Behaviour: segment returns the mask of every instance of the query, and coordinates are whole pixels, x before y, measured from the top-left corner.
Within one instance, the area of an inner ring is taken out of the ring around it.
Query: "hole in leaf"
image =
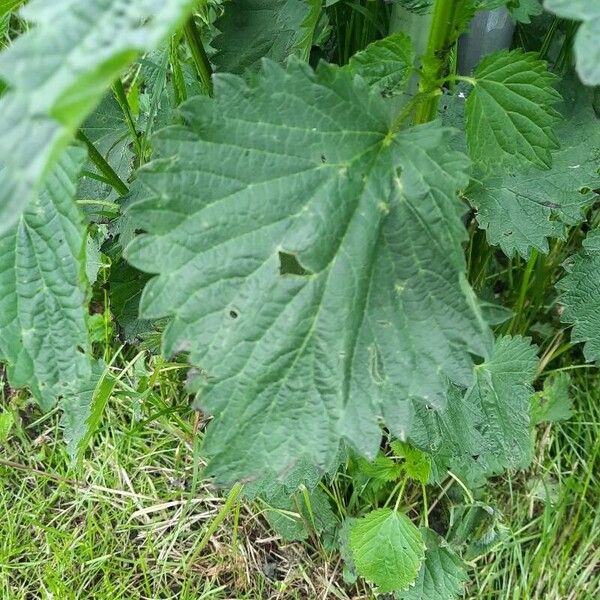
[[[134,230],[135,235],[139,235],[147,233],[147,231],[143,229],[138,228]]]
[[[283,252],[279,252],[280,270],[280,275],[297,275],[304,276],[310,273],[302,267],[298,260],[296,256],[292,254]]]
[[[591,188],[584,186],[579,191],[582,195],[586,195],[591,192]]]
[[[474,354],[471,353],[470,355],[474,365],[480,365],[484,363],[485,362],[485,358],[481,356]]]
[[[233,319],[237,319],[239,315],[238,311],[237,311],[233,309],[231,311],[230,309],[229,316]]]

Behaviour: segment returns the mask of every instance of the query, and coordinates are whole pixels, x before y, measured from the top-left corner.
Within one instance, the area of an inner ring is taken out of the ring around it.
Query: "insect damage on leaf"
[[[365,455],[374,456],[380,441],[380,417],[401,437],[410,427],[413,403],[443,404],[448,379],[466,387],[472,382],[472,355],[487,356],[492,337],[464,280],[462,209],[455,193],[466,184],[467,157],[449,148],[450,132],[435,123],[395,134],[389,132],[397,107],[343,69],[322,66],[316,72],[294,61],[285,69],[267,62],[261,75],[249,84],[230,75],[215,78],[215,99],[197,98],[182,107],[186,124],[165,129],[153,139],[158,158],[140,171],[127,216],[144,232],[126,250],[127,259],[140,270],[158,274],[146,287],[139,307],[143,318],[173,317],[163,337],[164,352],[171,354],[182,338],[193,340],[189,359],[208,373],[197,402],[215,416],[205,439],[210,471],[223,481],[281,473],[303,460],[319,465],[330,464],[344,438]],[[306,275],[281,274],[282,258],[293,256]]]

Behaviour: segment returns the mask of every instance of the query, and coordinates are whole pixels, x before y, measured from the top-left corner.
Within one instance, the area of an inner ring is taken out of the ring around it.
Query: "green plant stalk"
[[[515,316],[510,327],[510,332],[514,333],[517,329],[521,321],[522,312],[524,308],[527,294],[532,274],[538,258],[538,251],[535,249],[532,251],[522,278],[521,283],[518,300],[514,310],[515,310]]]
[[[184,34],[192,55],[193,60],[197,70],[200,80],[208,95],[212,96],[213,92],[212,75],[212,69],[207,55],[205,51],[199,31],[195,23],[193,14],[186,22],[183,28]]]
[[[178,48],[180,40],[179,34],[171,37],[170,48],[170,60],[172,72],[172,82],[175,101],[177,106],[181,105],[187,98],[187,95],[184,78],[178,54]]]
[[[139,134],[135,126],[126,93],[124,87],[120,78],[118,78],[113,85],[113,89],[115,97],[123,113],[134,144],[137,156],[141,158],[142,146]]]
[[[243,489],[243,485],[237,482],[231,489],[224,504],[208,527],[204,535],[196,547],[189,563],[193,563],[198,555],[202,552],[207,545],[213,535],[229,513],[235,508],[237,500]]]
[[[423,61],[422,73],[419,85],[419,92],[425,95],[424,100],[420,103],[415,112],[414,123],[419,124],[429,122],[436,117],[441,92],[439,81],[443,76],[455,36],[455,24],[457,11],[463,0],[436,0],[426,51]]]
[[[80,130],[77,134],[77,139],[84,143],[87,147],[89,158],[104,176],[109,184],[121,195],[126,195],[129,191],[128,187],[120,178],[83,132]]]

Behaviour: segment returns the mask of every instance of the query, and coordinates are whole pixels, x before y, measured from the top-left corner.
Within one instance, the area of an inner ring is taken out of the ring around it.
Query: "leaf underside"
[[[10,88],[0,99],[0,232],[4,232],[15,223],[31,198],[75,133],[77,128],[113,81],[140,52],[152,49],[184,15],[191,6],[191,0],[98,0],[82,3],[78,0],[33,0],[23,9],[22,16],[36,25],[19,37],[0,57],[0,77]]]
[[[59,398],[70,395],[90,376],[89,347],[86,320],[87,282],[81,265],[85,255],[85,229],[80,211],[74,202],[77,177],[85,159],[85,150],[71,147],[60,159],[48,177],[43,190],[37,194],[14,226],[0,236],[0,355],[7,364],[9,381],[14,388],[28,387],[43,409],[51,409]]]
[[[283,473],[303,462],[323,466],[333,463],[343,438],[364,455],[374,457],[379,444],[381,418],[399,438],[408,434],[415,405],[443,406],[449,380],[465,388],[472,383],[472,355],[487,357],[492,337],[464,276],[462,209],[455,193],[466,184],[467,158],[449,148],[449,131],[434,123],[394,135],[388,131],[397,108],[344,70],[323,66],[316,72],[294,61],[285,69],[266,61],[263,74],[249,84],[231,75],[215,77],[215,99],[195,98],[181,108],[186,124],[165,129],[153,140],[158,159],[140,170],[127,216],[143,232],[126,249],[126,258],[138,269],[158,275],[146,285],[140,304],[141,318],[173,317],[162,339],[165,354],[186,350],[192,363],[200,369],[198,405],[215,416],[203,444],[211,461],[208,471],[223,482]]]

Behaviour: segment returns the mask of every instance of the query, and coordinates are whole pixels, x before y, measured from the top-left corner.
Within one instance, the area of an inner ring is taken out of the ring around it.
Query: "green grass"
[[[594,368],[587,375],[574,378],[573,392],[576,413],[570,421],[543,427],[537,431],[537,456],[530,474],[499,479],[491,489],[488,500],[503,511],[510,533],[508,539],[493,552],[481,559],[471,573],[474,579],[467,597],[485,600],[595,600],[600,596],[600,381]]]
[[[13,411],[17,418],[5,442],[0,441],[0,596],[2,600],[142,599],[215,600],[235,598],[241,600],[318,598],[330,586],[329,598],[350,598],[337,584],[340,565],[326,561],[315,563],[312,558],[319,555],[301,545],[283,545],[267,528],[257,508],[237,501],[200,553],[198,544],[225,504],[224,498],[196,477],[192,430],[197,420],[187,407],[188,401],[175,370],[163,365],[150,394],[137,392],[141,380],[133,369],[122,375],[92,445],[79,469],[71,469],[56,412],[43,417],[28,399],[20,395],[0,400],[0,409]]]
[[[80,467],[72,468],[61,437],[57,412],[43,416],[23,394],[4,398],[0,405],[16,417],[6,440],[0,441],[0,598],[8,600],[58,599],[234,599],[238,600],[335,598],[366,600],[374,597],[363,584],[351,588],[343,583],[341,560],[318,545],[284,544],[268,527],[260,512],[263,505],[235,502],[203,549],[198,545],[223,508],[226,499],[205,484],[194,467],[194,428],[202,429],[203,422],[187,408],[189,402],[181,387],[181,367],[152,358],[146,367],[140,359],[114,368],[119,380],[98,431]],[[569,422],[542,427],[537,431],[536,460],[530,472],[496,479],[481,499],[503,511],[509,531],[507,539],[474,563],[465,598],[481,600],[592,600],[600,597],[600,382],[595,369],[584,369],[574,379],[575,416]],[[452,489],[437,492],[431,488],[429,501],[443,503]]]

